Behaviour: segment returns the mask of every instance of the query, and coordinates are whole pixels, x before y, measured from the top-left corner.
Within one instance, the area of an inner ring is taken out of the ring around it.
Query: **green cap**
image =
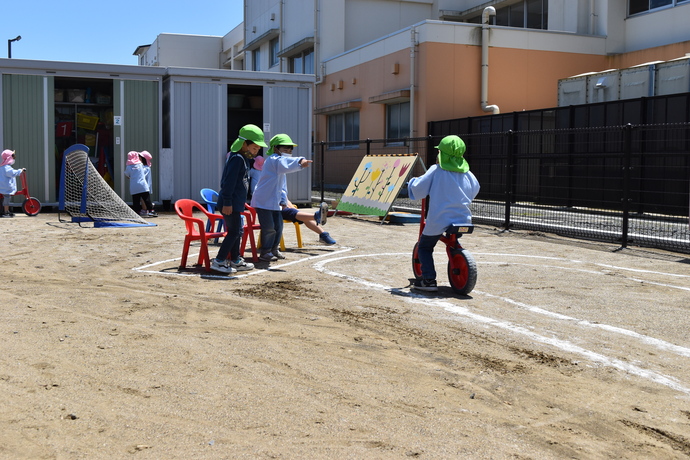
[[[451,135],[443,138],[439,144],[434,147],[440,150],[439,161],[439,166],[443,169],[449,171],[465,173],[470,170],[468,162],[463,158],[466,148],[464,141],[459,137],[455,135]]]
[[[278,134],[274,136],[273,136],[270,141],[270,147],[281,146],[281,145],[292,146],[297,146],[291,139],[287,134]]]
[[[267,146],[264,140],[264,133],[257,125],[249,124],[244,126],[240,129],[238,137],[233,143],[231,147],[231,151],[235,152],[239,151],[244,141],[250,141],[262,147],[266,148]]]

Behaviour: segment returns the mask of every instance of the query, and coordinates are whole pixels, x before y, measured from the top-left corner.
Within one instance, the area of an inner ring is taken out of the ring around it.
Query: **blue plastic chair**
[[[206,205],[208,212],[212,214],[216,214],[216,208],[218,196],[217,192],[211,189],[207,188],[203,188],[200,192],[201,196],[203,200]],[[218,222],[216,233],[222,232],[225,228],[225,223],[223,218],[217,220]],[[213,224],[211,219],[208,219],[206,226],[206,232],[210,232]],[[218,241],[216,238],[216,244]]]

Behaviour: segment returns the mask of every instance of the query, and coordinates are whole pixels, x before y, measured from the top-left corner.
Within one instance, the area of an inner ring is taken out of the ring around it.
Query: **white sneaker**
[[[237,271],[231,264],[229,260],[222,261],[218,261],[215,257],[211,262],[211,269],[219,272],[229,274],[236,273]]]
[[[246,262],[242,257],[239,257],[238,261],[237,262],[229,261],[230,267],[234,269],[236,271],[246,271],[254,269],[254,264]]]
[[[278,259],[284,259],[286,258],[284,254],[278,249],[274,249],[270,252]]]
[[[328,211],[329,207],[327,203],[323,202],[320,204],[319,215],[319,221],[316,223],[322,226],[326,224],[328,215]]]

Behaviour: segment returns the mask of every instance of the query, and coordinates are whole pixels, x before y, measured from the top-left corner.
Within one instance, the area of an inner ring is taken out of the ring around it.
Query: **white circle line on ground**
[[[526,267],[545,268],[575,271],[598,275],[608,275],[612,273],[608,272],[604,272],[592,270],[581,269],[551,265],[541,265],[525,264],[517,262],[504,262],[498,261],[494,262],[488,261],[480,261],[485,265],[517,265]],[[656,282],[648,280],[643,280],[622,275],[627,280],[666,287],[679,290],[690,291],[690,287],[686,287]],[[677,275],[661,272],[653,272],[649,271],[646,273],[650,273],[663,276],[677,276]],[[611,268],[623,270],[623,268],[606,265],[605,268]],[[595,265],[603,266],[600,263]],[[563,261],[567,261],[565,258]]]
[[[236,274],[231,276],[218,274],[211,272],[205,272],[201,273],[163,272],[155,270],[147,270],[148,268],[162,264],[181,260],[181,257],[174,258],[156,262],[137,267],[132,268],[132,270],[143,273],[172,276],[197,277],[223,279],[232,279],[243,278],[252,275],[273,271],[280,268],[321,258],[339,254],[350,251],[355,248],[345,247],[341,247],[339,250],[315,256],[311,256],[304,258],[275,265],[267,269],[256,269],[245,272],[242,274]],[[198,253],[187,256],[192,260],[199,255]]]
[[[450,312],[482,324],[486,324],[523,335],[536,342],[547,344],[564,351],[580,355],[598,364],[619,369],[631,374],[650,380],[690,396],[690,388],[684,386],[671,377],[634,365],[618,359],[606,356],[573,344],[568,341],[550,337],[546,337],[533,332],[519,325],[474,313],[465,307],[461,307],[446,300],[432,299],[425,296],[413,293],[407,293],[397,288],[372,282],[353,276],[331,270],[324,266],[329,263],[351,258],[364,257],[409,256],[409,253],[379,253],[339,257],[320,261],[314,264],[314,268],[323,273],[349,280],[369,288],[390,291],[394,291],[402,296],[405,301],[427,305],[434,305]],[[660,340],[638,334],[631,331],[626,332],[647,338],[670,347],[676,346]],[[491,296],[515,304],[520,303],[504,297],[496,296],[476,291],[478,294]],[[614,332],[618,332],[614,326],[609,326]],[[581,322],[573,317],[573,321]]]

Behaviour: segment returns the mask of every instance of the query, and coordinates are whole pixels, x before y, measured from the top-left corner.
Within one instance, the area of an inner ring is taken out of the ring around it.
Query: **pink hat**
[[[263,156],[256,156],[258,157],[254,158],[254,163],[253,165],[254,169],[259,170],[257,171],[262,171],[263,165],[265,160]]]
[[[139,158],[139,153],[135,151],[130,151],[127,155],[127,160],[126,165],[132,165],[141,163],[141,161]]]
[[[147,160],[147,166],[149,166],[149,168],[152,164],[152,156],[149,152],[144,150],[145,151],[140,152],[139,154]]]
[[[13,156],[15,152],[11,150],[7,149],[2,152],[1,157],[1,161],[2,159],[0,166],[10,165],[14,164],[15,160],[14,160]]]

